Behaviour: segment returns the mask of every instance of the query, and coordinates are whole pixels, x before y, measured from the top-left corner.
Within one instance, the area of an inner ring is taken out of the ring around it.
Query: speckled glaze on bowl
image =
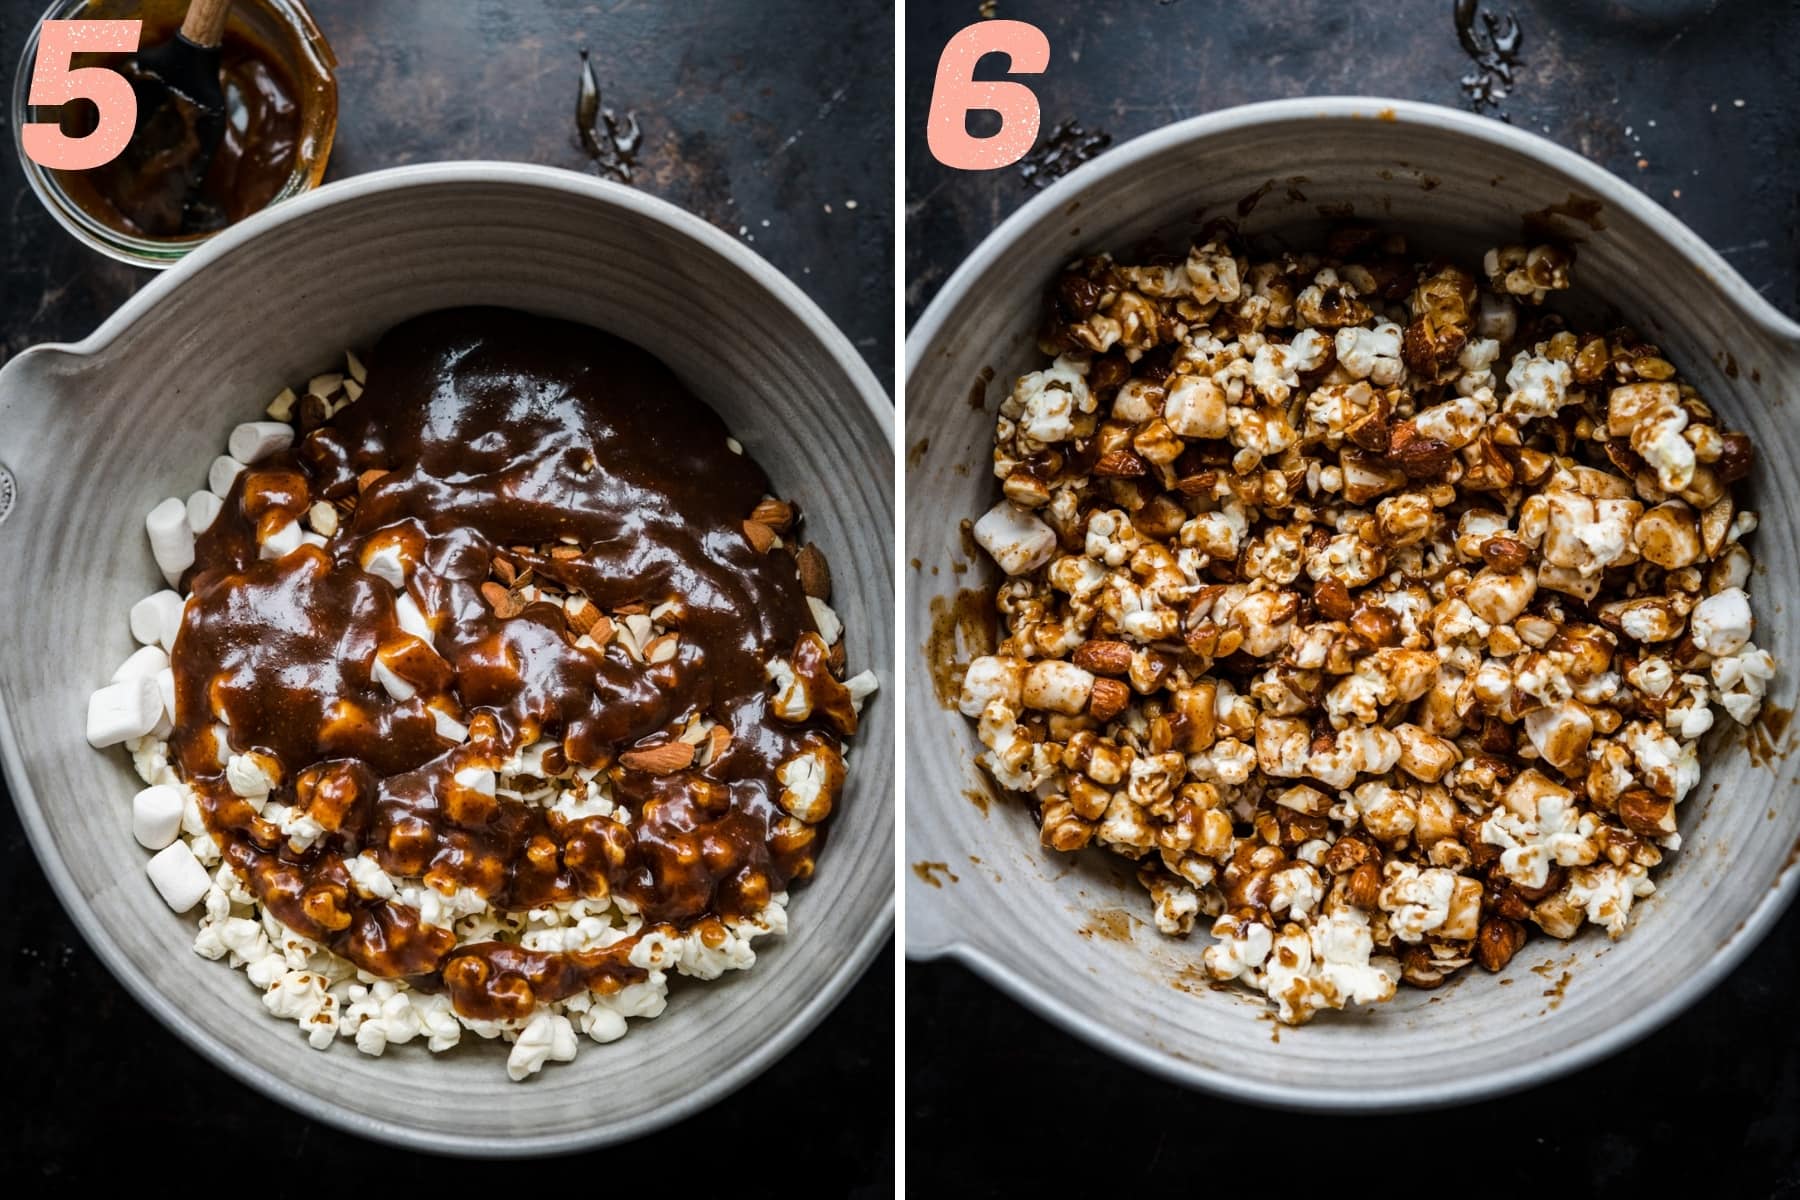
[[[663,359],[709,404],[807,515],[809,535],[828,552],[850,660],[892,685],[892,405],[861,359],[819,310],[766,262],[701,220],[635,191],[557,170],[497,162],[410,167],[364,175],[282,204],[229,229],[145,288],[83,343],[32,349],[0,370],[0,460],[16,479],[16,501],[0,523],[0,751],[13,797],[44,869],[83,933],[133,995],[198,1050],[268,1095],[341,1128],[421,1149],[496,1157],[565,1151],[630,1138],[697,1110],[744,1083],[797,1042],[853,984],[890,932],[893,900],[892,705],[878,693],[852,748],[850,777],[814,880],[793,893],[790,936],[759,942],[756,968],[707,984],[676,982],[666,1014],[519,1085],[506,1079],[503,1045],[474,1039],[439,1057],[413,1042],[374,1060],[342,1040],[325,1053],[311,1050],[290,1023],[270,1019],[242,973],[193,954],[194,916],[175,917],[155,896],[129,828],[129,798],[138,785],[124,751],[93,752],[83,740],[86,697],[133,648],[124,617],[130,603],[163,585],[146,546],[142,517],[160,498],[195,491],[233,424],[252,418],[282,385],[323,369],[405,317],[454,304],[504,305],[588,323],[636,341]]]
[[[1172,125],[1114,150],[1047,189],[989,236],[943,287],[908,339],[906,549],[907,741],[907,952],[915,958],[954,957],[1096,1047],[1181,1083],[1248,1100],[1310,1110],[1377,1111],[1462,1101],[1540,1082],[1623,1047],[1681,1011],[1747,954],[1790,900],[1800,875],[1791,869],[1800,832],[1790,731],[1753,757],[1741,735],[1716,745],[1701,784],[1679,810],[1685,849],[1669,857],[1620,942],[1590,929],[1568,944],[1537,937],[1497,980],[1476,969],[1437,993],[1406,989],[1393,1002],[1274,1031],[1261,996],[1209,988],[1197,964],[1205,930],[1182,942],[1161,936],[1148,921],[1148,901],[1122,860],[1096,849],[1071,857],[1041,849],[1024,806],[999,797],[972,759],[979,749],[971,724],[934,695],[933,632],[947,633],[958,592],[984,581],[957,527],[999,498],[990,467],[993,411],[1013,378],[1041,362],[1033,344],[1045,288],[1062,265],[1084,251],[1128,251],[1147,236],[1185,242],[1209,217],[1230,216],[1249,234],[1281,233],[1302,246],[1331,217],[1351,212],[1415,235],[1415,243],[1476,258],[1490,244],[1521,239],[1521,216],[1536,210],[1577,242],[1577,306],[1612,306],[1652,337],[1732,426],[1750,431],[1762,456],[1747,496],[1763,520],[1751,543],[1761,566],[1751,585],[1758,641],[1784,664],[1767,702],[1785,711],[1795,704],[1797,629],[1800,426],[1788,399],[1800,386],[1800,329],[1770,308],[1714,251],[1642,194],[1571,152],[1498,122],[1428,105],[1376,99],[1321,97],[1239,107]]]

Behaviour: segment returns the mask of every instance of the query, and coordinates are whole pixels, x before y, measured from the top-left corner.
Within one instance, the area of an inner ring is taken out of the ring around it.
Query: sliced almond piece
[[[810,543],[801,547],[796,556],[796,565],[803,590],[806,595],[822,600],[830,600],[832,583],[829,567],[823,553]]]
[[[695,747],[685,742],[673,741],[646,748],[635,748],[620,755],[620,763],[627,769],[655,775],[669,774],[686,768],[692,763],[695,753]]]
[[[497,582],[489,581],[481,585],[480,591],[483,597],[493,609],[496,616],[503,620],[517,616],[522,610],[522,606],[506,588]]]
[[[581,596],[571,596],[564,606],[565,616],[570,627],[578,634],[588,634],[602,618],[597,607]]]
[[[490,560],[490,574],[504,586],[510,587],[516,583],[518,576],[517,569],[510,559],[497,554]]]
[[[1130,688],[1123,682],[1115,679],[1101,677],[1094,680],[1088,706],[1089,714],[1103,723],[1111,720],[1124,710],[1129,702],[1131,694]]]
[[[762,500],[755,506],[750,514],[750,520],[762,523],[778,533],[786,533],[793,525],[795,514],[792,505],[782,500],[770,497]]]
[[[765,553],[773,546],[776,534],[772,528],[758,520],[745,520],[743,524],[744,533],[758,554]]]
[[[1107,675],[1125,675],[1132,665],[1133,651],[1129,644],[1121,641],[1091,640],[1077,647],[1071,657],[1075,665],[1096,674]]]
[[[566,561],[581,558],[582,552],[579,546],[558,544],[550,549],[549,556],[553,559]]]
[[[357,481],[358,491],[365,491],[389,473],[387,470],[377,468],[364,471],[359,474]]]
[[[732,739],[730,729],[723,725],[715,725],[708,732],[705,747],[702,751],[702,762],[708,764],[718,760],[729,746]]]

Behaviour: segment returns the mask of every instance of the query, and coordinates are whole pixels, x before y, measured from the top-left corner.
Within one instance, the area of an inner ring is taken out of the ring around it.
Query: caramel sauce
[[[185,580],[193,593],[172,655],[177,695],[171,749],[213,835],[259,900],[285,923],[372,973],[441,988],[471,1018],[517,1017],[588,987],[607,993],[646,975],[627,960],[637,936],[596,952],[547,953],[496,941],[456,947],[450,930],[424,924],[409,905],[359,896],[345,863],[367,849],[391,876],[418,876],[444,893],[470,887],[503,911],[613,893],[639,906],[647,932],[752,912],[809,869],[816,842],[778,833],[776,767],[815,740],[854,730],[854,715],[789,724],[773,715],[764,663],[790,656],[813,624],[792,555],[753,549],[742,521],[769,489],[759,466],[729,449],[721,420],[644,350],[588,328],[497,309],[431,313],[394,328],[377,345],[363,398],[237,479]],[[663,622],[679,631],[678,654],[646,666],[617,645],[579,648],[561,607],[540,601],[503,620],[480,592],[500,554],[606,610],[676,603]],[[573,818],[459,782],[457,772],[498,768],[522,747],[544,739],[573,766],[599,770],[628,819]],[[311,814],[328,832],[302,853],[228,786],[215,721],[223,720],[231,753],[259,752],[279,762],[281,780],[269,799]],[[658,775],[620,766],[619,755],[667,741],[696,713],[730,730],[730,743],[705,765]],[[257,526],[301,518],[320,499],[349,510],[323,548],[306,545],[274,561],[259,559]],[[372,544],[396,544],[412,564],[403,590],[434,625],[431,646],[401,630],[395,588],[360,565]],[[386,648],[417,690],[397,701],[372,672]],[[466,744],[441,734],[429,701],[471,730]],[[529,550],[547,543],[573,550],[566,558]]]
[[[302,135],[302,98],[307,86],[296,80],[278,52],[234,25],[228,26],[220,47],[220,79],[225,101],[224,132],[194,195],[187,197],[184,166],[195,154],[194,114],[177,99],[174,106],[185,118],[185,138],[138,153],[126,153],[93,170],[57,172],[66,192],[82,209],[107,226],[126,234],[167,239],[192,237],[222,229],[267,206],[293,176],[299,164]],[[62,124],[73,137],[90,131],[95,115],[90,106],[66,107]],[[174,35],[174,26],[162,27],[147,17],[142,37],[143,46],[157,45]],[[122,59],[97,60],[135,82],[140,78],[136,54]]]

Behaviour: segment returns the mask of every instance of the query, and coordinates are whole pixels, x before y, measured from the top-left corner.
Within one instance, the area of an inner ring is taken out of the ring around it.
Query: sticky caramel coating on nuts
[[[841,747],[858,717],[816,625],[793,549],[794,506],[769,496],[761,468],[730,448],[723,425],[648,353],[589,329],[498,310],[454,310],[414,319],[382,338],[361,400],[334,414],[302,404],[295,447],[242,471],[184,581],[193,590],[173,652],[178,718],[169,741],[211,833],[258,900],[290,927],[374,974],[443,987],[465,1017],[518,1018],[586,987],[607,993],[646,975],[629,957],[638,938],[757,912],[792,881],[808,877],[843,773]],[[366,851],[387,874],[514,912],[582,897],[627,899],[645,922],[639,934],[594,951],[549,953],[495,941],[464,945],[404,902],[360,891],[347,864]],[[529,777],[578,802],[605,793],[607,813],[573,816],[496,788],[496,776]],[[305,519],[319,541],[270,556],[281,531]],[[309,830],[303,845],[261,812],[274,801]],[[807,574],[829,590],[829,572],[815,550]]]
[[[1697,744],[1719,708],[1741,724],[1753,719],[1775,665],[1756,645],[1745,591],[1753,562],[1740,539],[1756,525],[1732,495],[1756,456],[1658,350],[1629,330],[1574,329],[1543,303],[1569,287],[1573,255],[1561,246],[1496,247],[1478,269],[1411,256],[1403,239],[1366,226],[1334,231],[1323,252],[1253,260],[1228,228],[1213,229],[1185,254],[1131,265],[1102,256],[1074,263],[1053,287],[1041,347],[1052,363],[1020,378],[998,412],[993,465],[1005,497],[975,531],[1009,576],[996,593],[1005,638],[964,675],[960,708],[977,721],[984,763],[1003,786],[1030,795],[1045,845],[1066,852],[1097,844],[1137,861],[1162,931],[1184,936],[1201,914],[1215,919],[1206,970],[1266,992],[1284,1022],[1391,996],[1398,982],[1433,988],[1473,961],[1498,972],[1532,936],[1570,937],[1587,921],[1617,937],[1665,851],[1679,847],[1677,806],[1698,780]]]

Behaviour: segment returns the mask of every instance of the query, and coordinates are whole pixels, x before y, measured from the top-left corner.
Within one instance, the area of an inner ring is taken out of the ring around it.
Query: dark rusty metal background
[[[644,132],[634,182],[742,238],[808,292],[847,334],[891,390],[894,322],[891,12],[876,0],[852,0],[823,9],[805,0],[658,3],[653,0],[308,0],[338,56],[342,114],[330,178],[408,162],[491,157],[588,169],[574,123],[582,45],[590,48],[606,105],[636,111]],[[300,1119],[216,1070],[160,1027],[128,997],[82,943],[45,884],[9,802],[0,806],[0,1078],[0,1161],[26,1195],[52,1181],[139,1176],[142,1186],[247,1187],[266,1194],[377,1186],[467,1192],[494,1177],[533,1191],[570,1188],[549,1168],[497,1170],[397,1154]],[[621,1152],[571,1164],[584,1191],[637,1187],[786,1195],[810,1181],[881,1196],[892,1179],[892,974],[884,957],[800,1048],[716,1108]],[[24,184],[6,130],[0,141],[0,361],[36,342],[82,338],[151,275],[101,258],[63,233]],[[0,69],[8,83],[28,32],[47,0],[0,0]],[[843,1104],[844,1092],[872,1095],[874,1104]]]
[[[1800,1037],[1791,1018],[1800,984],[1800,910],[1794,910],[1735,974],[1667,1028],[1596,1067],[1506,1100],[1397,1118],[1327,1118],[1270,1113],[1189,1093],[1120,1064],[1053,1028],[955,965],[916,965],[908,968],[908,1134],[913,1181],[982,1181],[968,1195],[1101,1187],[1216,1189],[1538,1195],[1646,1195],[1702,1179],[1708,1196],[1800,1195]],[[1499,103],[1515,123],[1572,147],[1643,189],[1705,237],[1779,308],[1800,315],[1800,5],[1788,0],[1518,0],[1484,8],[1517,13],[1524,37],[1513,92]],[[1324,93],[1384,94],[1468,107],[1459,80],[1473,68],[1452,26],[1453,0],[1265,0],[1251,5],[1200,0],[996,0],[994,15],[1037,23],[1053,47],[1048,73],[1030,81],[1041,100],[1044,129],[1072,118],[1119,141],[1182,117],[1253,100]],[[982,16],[977,0],[913,1],[907,30],[906,306],[913,319],[969,249],[1033,192],[1013,168],[983,173],[950,172],[930,159],[922,137],[935,61],[951,33]]]

